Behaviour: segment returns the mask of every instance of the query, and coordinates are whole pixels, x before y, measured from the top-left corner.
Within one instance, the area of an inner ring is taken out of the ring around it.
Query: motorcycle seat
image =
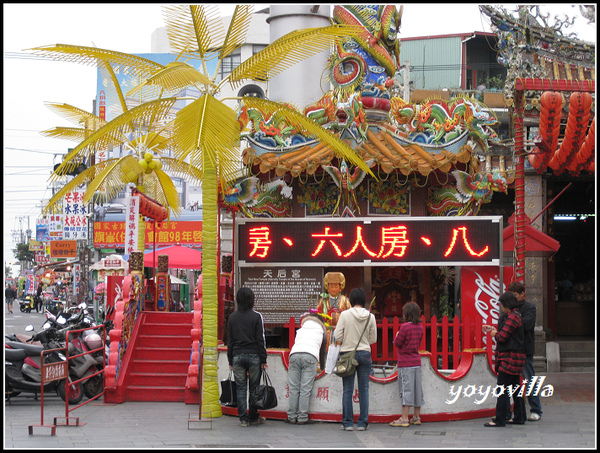
[[[27,356],[28,355],[25,350],[21,349],[15,349],[5,348],[5,359],[9,361],[24,361]]]
[[[10,346],[10,348],[23,350],[29,356],[35,356],[39,357],[42,351],[46,349],[42,346],[38,345],[34,345],[13,341],[8,341],[4,344]],[[6,348],[4,349],[7,351],[10,349]]]

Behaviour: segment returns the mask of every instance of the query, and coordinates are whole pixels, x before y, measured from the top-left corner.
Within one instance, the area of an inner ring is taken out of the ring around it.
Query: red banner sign
[[[202,221],[172,221],[153,224],[152,222],[146,222],[145,227],[145,247],[151,247],[155,242],[157,246],[165,246],[178,244],[183,245],[198,245],[202,244]],[[94,248],[107,248],[124,247],[125,243],[125,222],[94,222]]]
[[[480,267],[463,267],[461,271],[461,310],[463,321],[467,316],[471,322],[481,319],[482,324],[494,325],[497,326],[500,312],[500,304],[498,300],[501,294],[505,292],[507,287],[513,279],[514,271],[512,267],[504,266],[502,274],[503,283],[502,290],[500,286],[499,267],[492,267],[482,266]]]

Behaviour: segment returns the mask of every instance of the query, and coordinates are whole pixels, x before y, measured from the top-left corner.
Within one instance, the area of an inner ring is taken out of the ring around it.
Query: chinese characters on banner
[[[73,295],[77,296],[80,292],[80,291],[81,269],[80,264],[74,264],[73,267],[73,280],[72,284],[73,288]]]
[[[73,240],[64,240],[62,241],[50,241],[50,258],[57,258],[64,259],[73,258],[77,258],[77,241]]]
[[[322,268],[241,268],[241,285],[252,289],[255,294],[255,309],[261,313],[265,324],[285,324],[293,315],[298,323],[302,314],[312,308],[316,308],[319,294],[321,293],[323,274]]]
[[[84,189],[79,189],[70,192],[65,195],[63,202],[63,210],[64,214],[63,223],[63,238],[69,240],[87,239],[88,225],[87,208],[83,203]]]
[[[155,243],[157,247],[167,246],[176,244],[197,246],[202,244],[202,221],[167,221],[158,223],[145,222],[145,246],[151,248]],[[107,248],[124,247],[125,243],[125,226],[124,222],[95,222],[93,240],[95,248]]]
[[[432,218],[372,219],[350,219],[296,221],[287,218],[284,222],[273,219],[266,221],[259,219],[242,219],[237,226],[239,239],[236,243],[240,265],[297,263],[298,266],[310,266],[316,263],[334,263],[357,266],[369,264],[392,264],[415,265],[435,264],[442,265],[499,265],[502,247],[502,217],[472,217],[466,218],[436,217]]]
[[[54,214],[49,216],[49,232],[50,240],[61,240],[64,238],[63,225],[63,214]]]
[[[137,250],[139,250],[138,245],[139,212],[139,197],[128,195],[126,203],[125,230],[125,254],[128,255]],[[143,244],[141,249],[144,250]]]

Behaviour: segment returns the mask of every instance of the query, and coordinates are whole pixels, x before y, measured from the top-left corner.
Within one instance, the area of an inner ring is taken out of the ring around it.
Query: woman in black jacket
[[[519,303],[515,295],[509,291],[501,295],[499,299],[503,312],[507,315],[504,324],[498,326],[498,330],[488,325],[483,325],[484,331],[490,331],[492,336],[496,338],[496,360],[497,386],[503,389],[497,400],[496,409],[496,415],[493,421],[483,425],[487,427],[502,427],[506,426],[507,412],[509,405],[510,393],[512,393],[514,405],[514,418],[507,423],[512,424],[525,424],[526,414],[524,400],[520,393],[520,377],[525,363],[524,340],[524,332],[521,315],[518,310]]]
[[[262,315],[254,310],[254,293],[250,288],[241,287],[236,294],[237,310],[228,317],[228,361],[234,375],[237,391],[237,407],[241,426],[260,424],[265,423],[265,418],[260,416],[258,411],[251,403],[248,409],[247,396],[253,394],[260,382],[262,369],[267,369],[267,354]],[[247,388],[249,382],[249,394]]]

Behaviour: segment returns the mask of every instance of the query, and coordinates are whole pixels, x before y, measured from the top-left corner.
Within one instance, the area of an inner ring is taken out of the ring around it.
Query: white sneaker
[[[537,421],[541,419],[541,415],[537,414],[539,413],[532,413],[534,412],[530,413],[527,419],[529,421]]]
[[[348,431],[353,431],[353,426],[347,426],[347,427],[343,425],[341,426],[341,430]]]

